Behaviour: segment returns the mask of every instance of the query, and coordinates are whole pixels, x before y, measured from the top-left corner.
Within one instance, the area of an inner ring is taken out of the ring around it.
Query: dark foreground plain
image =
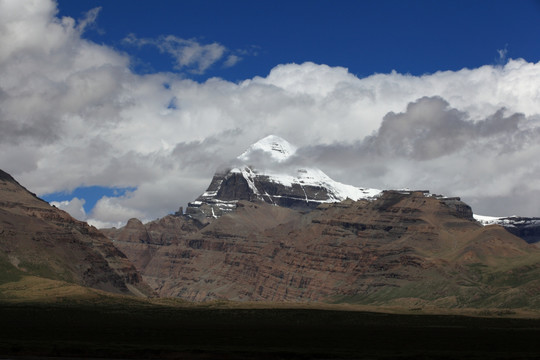
[[[406,315],[340,310],[291,308],[244,308],[221,306],[191,306],[136,303],[9,303],[0,303],[0,359],[71,358],[136,359],[536,359],[540,358],[540,319],[509,318],[493,317],[489,318],[449,315]]]

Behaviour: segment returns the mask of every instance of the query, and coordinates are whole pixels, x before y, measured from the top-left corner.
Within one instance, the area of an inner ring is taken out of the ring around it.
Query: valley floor
[[[292,307],[243,307],[223,305],[193,306],[175,303],[167,304],[153,304],[142,302],[93,302],[29,303],[0,303],[0,359],[88,358],[117,359],[536,359],[540,358],[540,319],[493,317],[489,318],[449,315],[408,315],[355,311]]]

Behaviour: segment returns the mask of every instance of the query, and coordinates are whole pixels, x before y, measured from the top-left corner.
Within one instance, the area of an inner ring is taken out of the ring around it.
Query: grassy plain
[[[147,299],[116,295],[60,281],[25,275],[6,267],[2,275],[4,283],[0,283],[0,358],[21,359],[70,358],[141,359],[536,359],[540,358],[540,313],[532,310],[508,309],[448,309],[403,307],[383,307],[341,304],[299,303],[239,303],[223,301],[195,304],[176,299]]]
[[[164,299],[149,301],[125,297],[98,296],[91,298],[64,299],[50,303],[6,301],[0,302],[0,357],[20,358],[43,357],[159,359],[538,359],[540,355],[540,319],[507,317],[502,313],[485,314],[498,316],[488,317],[452,315],[404,314],[362,311],[356,307],[318,305],[242,304],[223,302],[195,305],[171,299]]]

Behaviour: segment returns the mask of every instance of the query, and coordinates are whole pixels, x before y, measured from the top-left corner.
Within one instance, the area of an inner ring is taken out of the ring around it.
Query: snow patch
[[[518,225],[533,225],[540,224],[540,218],[527,218],[521,217],[514,215],[506,217],[500,217],[486,216],[475,214],[473,214],[474,219],[484,226],[498,224],[506,227],[510,227]]]
[[[487,216],[475,214],[473,214],[473,218],[481,224],[485,226],[488,225],[498,224],[501,218],[499,217]]]
[[[297,170],[295,174],[290,174],[278,173],[274,170],[263,170],[255,169],[246,165],[241,169],[236,167],[229,172],[234,173],[242,173],[248,184],[255,194],[260,195],[254,184],[254,178],[257,176],[264,176],[268,177],[269,181],[288,187],[298,184],[303,189],[307,186],[326,188],[330,197],[326,202],[338,202],[348,198],[354,200],[373,198],[380,194],[382,190],[361,188],[337,182],[329,177],[320,169],[312,168],[302,168]],[[262,151],[269,154],[273,160],[280,163],[285,161],[296,153],[297,148],[279,136],[274,135],[270,135],[253,144],[242,154],[237,158],[244,162],[249,161],[251,154],[256,151]]]
[[[259,195],[261,194],[259,192],[255,185],[254,180],[255,174],[252,170],[252,169],[246,166],[242,169],[242,175],[247,182],[249,187],[253,192],[254,194]]]

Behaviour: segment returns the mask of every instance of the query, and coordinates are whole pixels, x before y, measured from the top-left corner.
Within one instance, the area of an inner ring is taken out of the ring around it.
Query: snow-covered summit
[[[327,197],[323,199],[317,199],[318,202],[338,202],[347,199],[358,200],[364,198],[371,198],[379,194],[382,190],[356,187],[338,182],[332,179],[320,169],[308,167],[298,168],[290,168],[286,170],[282,167],[273,168],[270,166],[260,167],[256,164],[247,165],[245,163],[242,167],[232,169],[231,173],[240,173],[251,185],[257,176],[264,176],[270,182],[288,187],[299,186],[304,190],[306,186],[326,189]],[[270,135],[253,144],[241,155],[237,158],[244,162],[250,161],[253,153],[257,151],[261,151],[269,155],[274,160],[279,163],[283,163],[296,153],[297,148],[281,137],[274,135]],[[257,189],[253,186],[254,193],[257,193]]]
[[[260,151],[270,155],[272,159],[278,162],[282,162],[288,159],[292,155],[296,152],[297,148],[289,143],[284,139],[278,136],[274,135],[270,135],[253,144],[243,153],[238,157],[239,160],[244,161],[249,161],[251,157],[255,152]]]

